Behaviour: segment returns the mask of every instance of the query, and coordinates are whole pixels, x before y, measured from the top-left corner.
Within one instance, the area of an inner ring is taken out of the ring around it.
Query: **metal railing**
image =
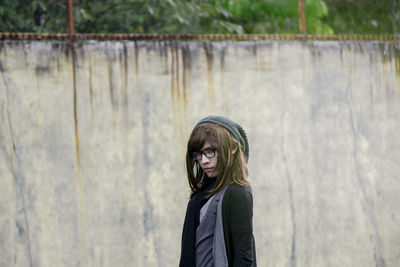
[[[73,41],[94,40],[154,40],[158,41],[167,40],[199,40],[222,41],[232,40],[237,41],[280,40],[320,40],[324,41],[335,40],[359,40],[370,41],[374,40],[391,41],[400,40],[400,35],[389,34],[383,35],[356,35],[346,34],[334,35],[282,34],[242,34],[238,35],[234,34],[138,34],[134,33],[130,34],[100,34],[86,33],[82,34],[60,33],[0,33],[0,40],[58,40],[65,41],[69,40]]]

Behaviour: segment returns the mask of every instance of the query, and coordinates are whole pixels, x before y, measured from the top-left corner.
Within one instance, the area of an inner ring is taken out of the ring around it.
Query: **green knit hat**
[[[245,156],[248,161],[249,155],[249,147],[248,140],[246,134],[244,130],[240,125],[233,121],[225,117],[212,115],[213,116],[208,116],[202,119],[197,123],[196,128],[199,124],[204,123],[211,123],[216,124],[224,128],[230,132],[234,137],[241,145]]]

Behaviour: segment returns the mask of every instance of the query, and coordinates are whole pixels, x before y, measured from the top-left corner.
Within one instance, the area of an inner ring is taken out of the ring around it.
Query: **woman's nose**
[[[201,163],[204,164],[209,162],[210,160],[203,154],[201,159]]]

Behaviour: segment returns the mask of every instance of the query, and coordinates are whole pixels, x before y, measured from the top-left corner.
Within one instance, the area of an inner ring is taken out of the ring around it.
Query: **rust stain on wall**
[[[370,85],[370,92],[371,106],[373,111],[374,102],[374,98],[373,100],[374,95],[373,90],[373,83],[371,80]],[[369,65],[372,66],[373,66],[372,63],[373,60],[372,55],[369,55]]]
[[[172,104],[173,118],[175,126],[176,127],[173,128],[178,129],[179,135],[181,138],[183,135],[181,122],[181,118],[179,114],[180,105],[179,92],[179,55],[177,51],[177,43],[175,42],[171,42],[170,44],[171,58],[171,94]]]
[[[128,104],[128,54],[126,45],[124,42],[123,47],[123,52],[124,76],[124,99],[125,105],[127,108]]]
[[[207,65],[207,88],[210,108],[211,110],[215,109],[215,97],[214,76],[214,61],[213,44],[211,43],[204,43],[204,49],[206,57]]]
[[[113,80],[112,63],[112,59],[111,61],[108,57],[107,61],[108,65],[108,81],[109,89],[110,99],[113,109],[115,105],[115,100],[113,84]]]
[[[175,62],[174,49],[173,45],[170,46],[171,52],[171,96],[174,101],[176,88],[175,85]]]
[[[183,93],[182,91],[183,104],[183,108],[184,120],[186,123],[187,119],[187,111],[188,91],[190,83],[190,71],[191,73],[190,64],[191,66],[190,57],[190,50],[188,46],[189,45],[183,45],[181,49],[182,59],[183,72],[182,79],[182,85]]]
[[[5,52],[6,48],[5,50],[6,47],[4,42],[0,42],[0,52],[3,56],[4,55],[5,58]]]
[[[164,59],[164,63],[165,73],[168,73],[169,71],[169,62],[168,58],[169,60],[168,48],[167,44],[164,42],[162,42],[161,45],[160,52]]]
[[[394,48],[393,55],[395,68],[396,78],[396,86],[400,91],[400,46],[399,48],[398,46]]]
[[[75,47],[73,43],[69,43],[69,49],[71,53],[72,61],[72,65],[73,85],[73,115],[74,119],[75,139],[75,146],[77,162],[78,170],[80,170],[80,155],[79,134],[79,127],[77,111],[77,101],[76,70],[76,58]]]
[[[89,85],[90,101],[91,112],[91,116],[92,118],[94,113],[93,106],[93,80],[92,69],[92,65],[91,56],[89,59]]]
[[[317,61],[319,56],[321,55],[319,54],[314,50],[316,49],[314,45],[312,44],[311,43],[310,51],[311,55],[311,59],[312,67],[315,68],[316,64]],[[343,50],[341,50],[341,55],[343,55]]]
[[[400,91],[400,60],[398,55],[397,53],[395,57],[394,61],[395,59],[396,79],[396,86]]]
[[[259,74],[261,68],[260,63],[260,61],[258,49],[260,48],[258,48],[258,44],[256,41],[253,45],[252,49],[255,62],[255,64],[257,75]]]
[[[170,42],[171,62],[170,72],[171,82],[171,92],[172,106],[173,118],[175,125],[175,129],[178,129],[180,137],[185,138],[184,133],[188,126],[187,111],[188,91],[190,84],[190,63],[190,50],[187,44],[180,44],[176,42]]]
[[[69,43],[69,49],[71,53],[72,61],[72,66],[73,72],[72,70],[73,80],[73,98],[74,116],[75,138],[75,143],[77,162],[77,169],[78,167],[77,173],[78,179],[77,183],[79,198],[79,240],[80,238],[79,245],[79,250],[81,253],[81,260],[85,263],[86,261],[84,256],[86,253],[86,247],[85,243],[86,235],[84,216],[85,212],[85,200],[83,187],[83,183],[81,173],[80,145],[79,138],[79,127],[77,111],[77,97],[76,74],[76,58],[75,47],[73,43]]]
[[[116,99],[113,81],[113,75],[112,62],[115,60],[108,58],[107,57],[108,69],[108,79],[109,91],[111,106],[112,115],[113,119],[113,123],[114,129],[116,126],[116,111],[115,111],[117,103],[116,104]]]
[[[221,77],[220,88],[222,92],[223,95],[227,95],[228,93],[225,87],[225,49],[222,49],[220,52],[220,60],[219,58],[220,64],[220,72]],[[224,111],[228,114],[230,113],[230,104],[228,100],[226,98],[223,102],[222,106]]]
[[[221,69],[222,74],[224,74],[225,68],[225,49],[221,51],[220,59],[220,63]]]
[[[134,57],[135,63],[135,74],[136,86],[139,90],[139,49],[137,43],[137,41],[134,41],[134,47],[135,59]]]
[[[343,49],[340,49],[340,60],[341,66],[343,66],[345,59],[344,61],[344,56]]]
[[[178,99],[179,101],[180,94],[179,75],[179,50],[178,46],[176,42],[172,42],[174,43],[171,43],[171,56],[172,60],[171,69],[171,94],[173,98],[174,99]]]
[[[86,260],[84,256],[86,253],[86,235],[84,215],[85,213],[85,199],[83,187],[83,183],[81,171],[80,146],[79,130],[78,111],[77,95],[76,66],[76,60],[75,43],[69,43],[67,52],[72,58],[72,64],[73,86],[73,108],[75,136],[75,146],[77,162],[77,187],[79,198],[79,250],[81,254],[80,258],[85,265]]]
[[[257,58],[258,56],[258,46],[257,42],[254,42],[252,48],[252,52],[254,57]]]

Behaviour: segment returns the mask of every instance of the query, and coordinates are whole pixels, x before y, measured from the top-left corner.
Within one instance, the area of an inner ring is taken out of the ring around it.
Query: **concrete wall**
[[[181,232],[188,195],[184,164],[185,145],[191,129],[200,118],[209,114],[226,115],[237,121],[247,130],[250,141],[250,173],[254,194],[254,224],[259,266],[288,266],[293,267],[328,266],[400,266],[400,260],[400,111],[400,42],[283,42],[279,41],[247,42],[78,42],[73,49],[63,42],[1,41],[0,49],[0,266],[36,267],[105,266],[178,266]]]

